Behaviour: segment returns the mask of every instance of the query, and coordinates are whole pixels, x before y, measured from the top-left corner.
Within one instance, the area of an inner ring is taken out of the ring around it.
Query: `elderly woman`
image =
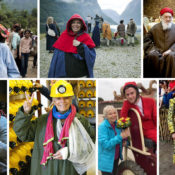
[[[50,66],[50,68],[48,76],[49,78],[64,77],[93,77],[93,69],[95,61],[96,55],[95,51],[94,49],[95,45],[89,34],[85,33],[87,30],[87,28],[84,21],[81,17],[80,15],[76,14],[71,17],[67,23],[66,29],[55,43],[53,46],[55,48],[53,57]]]
[[[95,139],[95,134],[88,121],[84,117],[77,113],[74,105],[72,105],[72,98],[74,94],[72,87],[69,83],[63,80],[59,80],[51,88],[51,95],[54,105],[53,109],[49,113],[38,118],[34,121],[31,121],[31,118],[34,113],[32,110],[32,104],[33,96],[30,98],[26,95],[27,100],[24,104],[19,110],[16,116],[14,124],[14,130],[21,141],[34,141],[34,146],[32,155],[31,168],[31,175],[76,175],[85,173],[94,163],[95,149],[94,143],[92,142],[91,138]]]
[[[118,167],[119,158],[122,159],[122,141],[129,136],[129,130],[127,129],[122,131],[116,127],[117,115],[116,110],[113,106],[109,105],[105,107],[103,111],[104,117],[104,121],[99,125],[98,132],[98,167],[99,169],[102,173],[102,175],[116,175]]]
[[[56,24],[55,25],[53,17],[49,17],[47,18],[46,31],[46,50],[49,50],[49,53],[53,53],[54,50],[53,45],[56,41],[59,33],[58,32]]]

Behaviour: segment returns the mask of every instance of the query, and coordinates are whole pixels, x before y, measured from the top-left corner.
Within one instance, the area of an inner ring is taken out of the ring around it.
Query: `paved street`
[[[173,165],[173,148],[172,144],[168,143],[164,141],[160,141],[160,142],[159,146],[160,144],[159,160],[160,164],[159,165],[159,174],[162,175],[175,175],[175,165]]]

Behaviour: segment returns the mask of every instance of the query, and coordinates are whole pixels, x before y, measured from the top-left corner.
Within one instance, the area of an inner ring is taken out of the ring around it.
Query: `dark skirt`
[[[46,50],[54,50],[53,45],[56,41],[58,39],[55,37],[51,37],[53,36],[46,35]]]

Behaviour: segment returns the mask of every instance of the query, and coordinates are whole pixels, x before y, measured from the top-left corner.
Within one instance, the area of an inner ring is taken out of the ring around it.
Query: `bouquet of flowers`
[[[125,129],[131,126],[131,122],[129,117],[123,118],[125,117],[121,117],[117,122],[116,126],[117,124],[117,128],[121,129]]]

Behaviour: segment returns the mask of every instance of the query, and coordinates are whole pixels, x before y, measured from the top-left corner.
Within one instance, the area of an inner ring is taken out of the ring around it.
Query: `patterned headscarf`
[[[0,33],[3,38],[7,38],[9,34],[8,30],[1,24],[0,25]]]

